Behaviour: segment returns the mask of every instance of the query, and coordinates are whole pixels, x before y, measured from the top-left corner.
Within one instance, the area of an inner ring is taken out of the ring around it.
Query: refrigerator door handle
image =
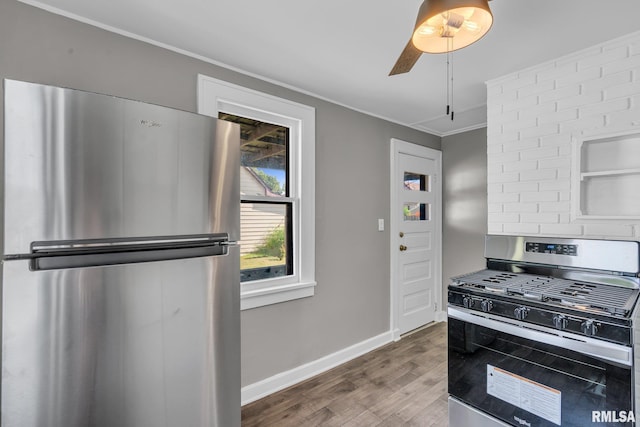
[[[82,240],[48,241],[31,242],[31,253],[6,255],[3,261],[20,260],[30,260],[29,267],[32,271],[112,265],[201,257],[226,255],[229,247],[238,243],[228,240],[227,233],[176,236],[157,236],[141,238],[91,239]]]

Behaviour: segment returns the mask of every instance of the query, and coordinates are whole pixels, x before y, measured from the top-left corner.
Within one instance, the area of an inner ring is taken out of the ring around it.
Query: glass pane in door
[[[403,205],[403,217],[405,221],[426,221],[430,219],[430,204],[426,203],[419,203],[405,202]]]
[[[427,175],[410,172],[404,172],[404,189],[412,191],[430,191],[429,186],[430,177]]]

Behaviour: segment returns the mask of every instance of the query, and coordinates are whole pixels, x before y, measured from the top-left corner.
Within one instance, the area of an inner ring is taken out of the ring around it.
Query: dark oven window
[[[631,398],[632,381],[631,368],[604,361],[573,351],[497,331],[449,317],[449,360],[448,383],[450,395],[511,425],[576,427],[613,425],[617,426],[634,425],[629,422],[594,422],[594,410],[600,415],[601,411],[624,415],[633,409]]]

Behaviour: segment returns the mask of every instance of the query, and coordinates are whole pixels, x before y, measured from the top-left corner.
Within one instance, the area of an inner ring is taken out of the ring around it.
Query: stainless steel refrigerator
[[[105,95],[10,80],[4,80],[4,211],[2,282],[2,354],[1,423],[2,427],[79,427],[240,426],[239,248],[234,242],[239,236],[239,128],[234,124],[186,112]]]

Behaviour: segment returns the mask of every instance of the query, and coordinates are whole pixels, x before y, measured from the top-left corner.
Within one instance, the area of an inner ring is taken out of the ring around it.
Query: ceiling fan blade
[[[389,76],[409,72],[417,61],[423,52],[416,48],[410,39],[389,74]]]

